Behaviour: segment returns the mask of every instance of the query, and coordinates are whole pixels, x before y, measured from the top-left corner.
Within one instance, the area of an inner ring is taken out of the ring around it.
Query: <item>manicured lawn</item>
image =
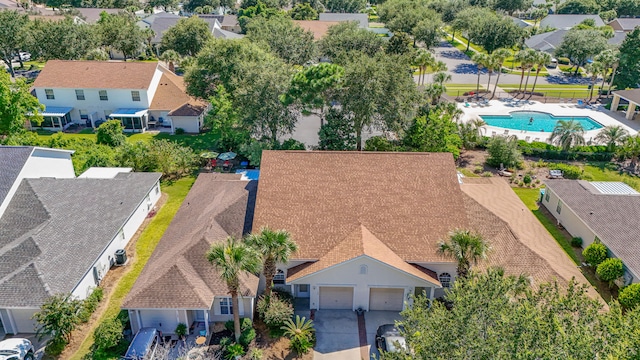
[[[193,149],[194,151],[199,152],[212,149],[215,145],[219,135],[210,132],[192,135],[191,134],[175,135],[171,135],[167,133],[156,133],[158,134],[148,133],[139,133],[127,135],[127,140],[130,142],[145,141],[150,141],[154,139],[165,139]],[[86,139],[95,140],[96,136],[94,133],[84,130],[80,133],[64,133],[62,137],[72,139]],[[43,139],[47,138],[54,134],[54,133],[47,131],[37,131],[38,135]]]
[[[583,166],[584,174],[591,176],[592,181],[621,181],[632,187],[638,191],[640,191],[640,179],[627,174],[621,173],[617,170],[617,166],[615,164],[602,162],[593,162]]]
[[[134,256],[128,270],[117,283],[108,301],[106,310],[96,324],[117,316],[120,311],[120,307],[123,300],[130,290],[147,262],[153,251],[175,215],[194,182],[195,178],[191,177],[187,177],[168,184],[163,184],[162,189],[168,196],[168,200],[147,226],[137,241]],[[93,341],[93,331],[94,327],[87,334],[78,351],[69,358],[73,360],[82,360],[90,351]]]
[[[589,91],[586,85],[570,85],[548,84],[536,84],[535,92],[543,93],[548,97],[571,98],[576,99],[581,98],[585,98],[589,96]],[[512,90],[516,90],[519,88],[519,84],[502,84],[498,86],[506,91]],[[531,78],[527,87],[528,92],[532,89],[533,82]],[[597,94],[597,90],[594,90],[594,95]],[[523,86],[524,88],[524,81]]]

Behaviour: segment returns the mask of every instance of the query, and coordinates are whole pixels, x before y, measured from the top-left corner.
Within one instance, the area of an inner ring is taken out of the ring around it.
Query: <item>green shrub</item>
[[[483,177],[493,177],[493,174],[491,172],[487,171],[484,172],[480,175]]]
[[[182,128],[176,128],[175,131],[175,135],[183,135],[185,132],[186,131]]]
[[[583,243],[583,239],[580,237],[573,237],[571,240],[571,245],[574,247],[581,247]]]
[[[273,288],[272,290],[272,294],[277,294],[278,298],[292,305],[293,305],[293,300],[294,298],[290,291],[280,288]]]
[[[105,320],[97,326],[94,332],[94,345],[97,349],[102,350],[106,350],[117,346],[123,337],[123,330],[124,328],[122,323],[119,319],[115,318],[111,318]]]
[[[473,171],[475,174],[479,174],[483,172],[484,168],[481,166],[475,166]]]
[[[187,325],[183,323],[179,323],[176,328],[174,332],[179,337],[184,337],[187,333]]]
[[[249,328],[242,332],[240,338],[239,337],[239,342],[243,347],[247,348],[252,341],[256,338],[256,332],[254,328]]]
[[[635,283],[630,285],[623,288],[619,293],[618,299],[621,305],[626,309],[632,309],[640,305],[640,283]]]
[[[597,274],[600,279],[611,284],[616,280],[624,275],[623,263],[620,259],[616,258],[610,258],[605,260],[597,266],[596,271]]]
[[[314,338],[315,330],[313,325],[313,321],[305,319],[305,317],[301,317],[296,314],[295,321],[289,318],[282,327],[285,333],[291,340],[290,348],[299,354],[306,354],[312,347]]]
[[[97,286],[92,292],[82,303],[82,307],[78,315],[81,322],[84,323],[88,322],[92,314],[97,308],[99,304],[103,297],[103,289]]]
[[[309,352],[309,350],[313,347],[313,343],[310,338],[303,337],[299,337],[301,338],[295,338],[291,339],[290,346],[291,350],[292,350],[299,354],[305,354]]]
[[[96,140],[98,144],[102,144],[107,145],[112,147],[116,147],[120,146],[126,142],[126,138],[123,132],[124,129],[122,125],[119,120],[110,120],[105,122],[98,127],[96,131]]]
[[[66,340],[60,337],[56,337],[47,342],[47,345],[45,349],[45,354],[55,357],[61,354],[64,350],[67,344]]]
[[[263,350],[255,348],[251,350],[249,354],[249,358],[252,360],[260,360],[263,358],[264,354],[263,355]]]
[[[238,357],[240,357],[244,355],[245,354],[245,350],[243,346],[239,344],[233,344],[229,346],[226,349],[225,359],[230,360],[234,360]]]
[[[588,246],[583,250],[582,254],[588,264],[595,267],[602,263],[605,259],[606,260],[608,255],[606,246],[598,242],[594,242]]]
[[[382,136],[374,136],[366,140],[364,150],[367,151],[395,151],[397,147],[395,143],[389,140]]]
[[[252,327],[252,321],[248,318],[241,318],[240,320],[240,324],[241,330],[242,332]],[[225,329],[232,332],[234,331],[234,321],[232,320],[228,320],[230,321],[225,322]]]
[[[227,350],[226,349],[234,343],[231,337],[224,337],[220,339],[219,344],[220,347],[223,352]]]
[[[490,166],[498,168],[501,164],[508,168],[518,167],[522,160],[522,155],[518,148],[518,144],[516,140],[502,136],[493,136],[488,142],[487,147],[487,151],[489,155],[485,162]]]
[[[269,297],[262,296],[258,299],[257,308],[258,313],[265,324],[271,330],[278,330],[288,320],[293,316],[293,310],[292,305],[281,299],[276,295],[274,294]]]
[[[580,179],[582,174],[582,170],[580,167],[576,166],[559,163],[549,165],[549,169],[556,170],[561,170],[563,173],[563,177],[566,179]]]
[[[523,181],[526,185],[531,184],[532,180],[530,174],[529,176],[528,174],[524,176]]]

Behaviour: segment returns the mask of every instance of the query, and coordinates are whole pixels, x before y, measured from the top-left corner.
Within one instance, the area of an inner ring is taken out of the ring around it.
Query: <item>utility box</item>
[[[127,260],[127,258],[126,251],[123,249],[119,249],[115,251],[115,256],[116,264],[117,266],[121,266],[125,264]]]

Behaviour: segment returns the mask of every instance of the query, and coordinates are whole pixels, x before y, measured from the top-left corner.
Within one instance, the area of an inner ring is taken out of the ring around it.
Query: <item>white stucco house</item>
[[[456,262],[436,252],[438,242],[447,238],[453,229],[476,230],[490,242],[492,250],[479,267],[499,266],[512,274],[528,273],[534,283],[563,278],[547,262],[519,239],[507,223],[462,191],[452,155],[447,153],[263,151],[253,227],[254,233],[265,227],[287,230],[299,248],[287,264],[279,264],[275,284],[290,290],[295,297],[308,298],[310,309],[331,309],[400,311],[411,304],[411,294],[424,294],[430,298],[441,297],[456,278]]]
[[[256,275],[243,275],[240,280],[240,290],[239,308],[234,310],[227,286],[214,266],[207,261],[205,255],[213,243],[223,241],[229,236],[241,237],[250,231],[257,182],[241,180],[240,174],[201,173],[197,179],[122,305],[122,309],[128,310],[133,332],[145,327],[153,327],[169,335],[174,334],[178,324],[183,323],[193,332],[199,331],[209,335],[212,323],[232,320],[234,311],[238,311],[240,317],[253,319],[259,279]]]
[[[109,269],[115,264],[115,251],[125,248],[160,197],[160,173],[134,173],[127,169],[112,168],[99,170],[91,169],[76,179],[71,168],[71,174],[33,173],[22,177],[8,199],[6,208],[0,219],[0,333],[35,333],[36,325],[31,318],[49,296],[61,293],[70,293],[78,299],[84,299],[99,285]],[[7,158],[15,160],[17,152],[23,148],[0,147],[0,165],[8,164]],[[43,169],[54,167],[65,169],[66,165],[54,158],[48,165],[45,159],[40,159]],[[29,166],[30,157],[37,151],[46,152],[46,149],[33,148],[30,156],[24,163]]]
[[[202,127],[204,115],[208,109],[208,104],[187,95],[183,79],[156,62],[82,61],[50,60],[45,66],[33,84],[33,93],[45,107],[43,124],[32,124],[33,128],[41,128],[54,131],[64,130],[73,124],[93,126],[109,119],[119,119],[127,132],[143,132],[150,128],[166,129],[172,132],[181,127],[185,132],[198,133]]]
[[[621,182],[592,182],[581,180],[551,180],[546,182],[546,187],[542,203],[555,218],[558,224],[565,228],[572,236],[583,238],[583,247],[587,247],[597,239],[608,248],[610,256],[621,259],[625,267],[625,274],[622,280],[625,285],[632,283],[640,282],[640,244],[637,239],[637,235],[640,231],[640,194],[629,186]]]

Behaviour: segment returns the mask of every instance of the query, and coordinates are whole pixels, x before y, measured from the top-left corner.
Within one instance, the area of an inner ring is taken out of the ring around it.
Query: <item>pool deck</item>
[[[468,121],[476,118],[481,115],[507,115],[511,112],[516,111],[537,111],[551,114],[558,117],[572,117],[587,116],[604,126],[615,125],[619,125],[626,129],[631,135],[637,134],[640,130],[640,121],[626,120],[623,113],[617,113],[607,110],[600,106],[593,109],[583,108],[579,108],[576,104],[554,103],[542,103],[533,101],[528,104],[517,106],[507,106],[506,103],[498,100],[491,100],[488,106],[481,107],[475,104],[469,103],[471,107],[465,107],[464,102],[457,105],[464,113],[461,119],[463,121]],[[500,135],[515,135],[519,139],[529,141],[539,141],[546,142],[552,133],[544,132],[509,129],[487,125],[485,134],[489,136]],[[586,131],[584,137],[587,142],[592,141],[601,129],[596,130]]]

